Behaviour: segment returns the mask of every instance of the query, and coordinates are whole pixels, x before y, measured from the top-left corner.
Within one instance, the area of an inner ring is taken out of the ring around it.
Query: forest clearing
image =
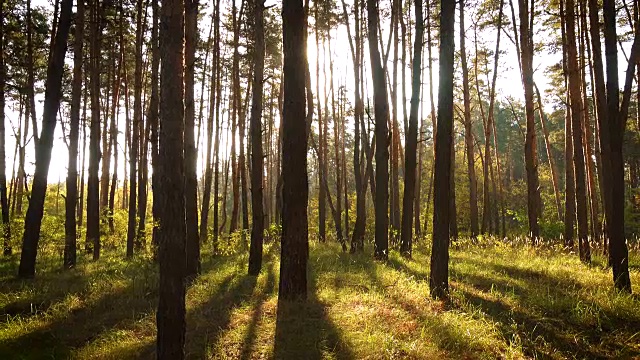
[[[278,244],[270,241],[265,248],[264,270],[258,278],[244,274],[248,258],[244,252],[213,258],[204,256],[202,274],[187,291],[186,358],[245,359],[273,358],[310,359],[448,358],[483,359],[560,358],[622,359],[640,356],[640,303],[635,295],[616,294],[610,291],[610,278],[602,257],[595,255],[591,266],[583,265],[575,255],[549,248],[539,248],[487,239],[484,243],[455,245],[451,255],[451,296],[448,301],[428,300],[428,247],[420,242],[411,261],[395,255],[386,263],[371,262],[369,252],[354,256],[340,252],[338,244],[312,244],[309,263],[310,293],[308,303],[285,303],[280,310],[277,299],[278,269]],[[155,357],[155,304],[157,300],[157,270],[144,260],[125,262],[115,253],[109,253],[101,263],[92,263],[88,257],[79,259],[79,266],[70,272],[62,272],[56,265],[59,259],[47,259],[43,272],[33,283],[13,280],[13,262],[3,265],[1,294],[0,358],[32,359],[43,358],[142,359]],[[640,256],[633,252],[630,263],[633,284],[640,284]]]

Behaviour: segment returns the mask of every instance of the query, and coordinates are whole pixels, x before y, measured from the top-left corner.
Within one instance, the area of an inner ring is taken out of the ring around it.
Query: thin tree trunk
[[[416,155],[418,143],[418,114],[420,99],[422,61],[421,56],[422,55],[424,26],[422,7],[422,2],[419,0],[414,0],[415,16],[415,28],[416,34],[414,40],[412,71],[412,91],[410,107],[409,124],[406,140],[405,153],[405,182],[403,198],[402,228],[401,235],[401,252],[404,256],[411,257],[413,237],[412,230],[414,198],[416,194]]]
[[[91,24],[90,51],[90,76],[91,114],[89,156],[88,183],[87,196],[87,219],[86,236],[87,240],[92,246],[94,260],[98,260],[100,256],[100,226],[99,179],[98,174],[100,158],[100,140],[101,136],[100,119],[100,70],[101,46],[100,25],[102,18],[100,7],[100,0],[91,0],[90,4],[90,8],[92,12]]]
[[[68,173],[66,181],[65,216],[65,242],[63,268],[70,269],[76,265],[76,249],[77,235],[76,212],[78,186],[77,177],[78,143],[80,120],[80,109],[81,103],[83,74],[82,74],[84,30],[84,1],[78,1],[75,22],[74,45],[74,63],[72,89],[72,97],[70,115],[69,152]],[[4,145],[0,148],[4,149]]]
[[[463,88],[464,118],[465,138],[465,146],[467,161],[467,170],[469,181],[470,220],[470,226],[471,238],[475,239],[478,234],[478,211],[477,188],[477,180],[475,170],[475,161],[471,114],[470,99],[469,80],[466,51],[465,42],[466,37],[465,35],[466,27],[465,29],[464,0],[460,4],[460,44]]]
[[[198,232],[197,181],[197,155],[194,136],[195,116],[195,102],[194,98],[196,49],[196,44],[198,36],[198,0],[185,0],[185,67],[184,71],[185,101],[185,111],[184,146],[185,182],[186,230],[187,235],[186,246],[186,276],[189,281],[194,279],[200,272],[200,245]]]
[[[546,118],[542,104],[541,94],[536,84],[534,82],[534,89],[536,93],[537,97],[537,103],[541,126],[543,132],[546,150],[552,177],[552,184],[554,192],[558,218],[559,221],[562,221],[562,211],[561,198],[559,188],[558,180],[557,169],[554,158],[551,144],[549,138],[549,131],[546,124],[547,118]]]
[[[6,72],[4,58],[4,1],[0,5],[0,200],[2,215],[2,223],[3,255],[8,256],[12,254],[12,250],[10,242],[11,238],[9,215],[9,206],[7,197],[6,162],[6,154],[5,111],[5,92]]]

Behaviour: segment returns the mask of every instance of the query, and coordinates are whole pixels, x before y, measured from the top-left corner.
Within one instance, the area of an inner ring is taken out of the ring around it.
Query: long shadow
[[[187,313],[187,329],[185,349],[186,358],[192,358],[197,359],[206,358],[230,324],[233,310],[252,298],[257,282],[257,277],[246,275],[246,262],[239,263],[242,273],[233,273],[216,286],[216,290],[207,301]],[[275,250],[273,245],[263,256],[263,267],[273,261]],[[221,259],[211,262],[211,271],[215,271],[217,261],[226,261]]]
[[[523,281],[526,285],[498,277],[490,277],[462,272],[453,267],[450,273],[452,279],[468,285],[483,293],[495,292],[503,294],[514,294],[519,305],[515,307],[498,300],[484,298],[455,285],[451,288],[460,296],[447,303],[448,309],[456,309],[468,312],[465,301],[472,304],[498,323],[502,335],[510,344],[515,335],[520,341],[525,355],[535,358],[549,358],[548,350],[559,351],[565,356],[583,358],[609,358],[613,355],[630,357],[640,355],[638,349],[630,349],[624,344],[607,342],[603,343],[602,335],[610,331],[615,330],[632,336],[640,330],[640,319],[629,314],[621,315],[601,308],[591,299],[582,298],[574,292],[585,287],[574,279],[554,277],[544,272],[507,265],[487,263],[473,259],[452,257],[454,261],[471,263],[480,268],[490,269],[500,276]],[[598,326],[573,320],[568,315],[579,302],[599,309],[600,319]],[[393,267],[417,279],[426,279],[426,274],[409,268],[403,261],[389,259]],[[534,301],[542,290],[550,296],[559,300],[553,305]],[[529,307],[533,313],[521,311]],[[581,341],[577,342],[575,334],[579,334]],[[535,313],[544,314],[536,317]]]
[[[244,301],[250,297],[256,284],[256,278],[246,275],[241,275],[235,274],[228,277],[217,287],[217,291],[204,303],[195,309],[188,311],[186,320],[187,324],[187,328],[185,350],[186,358],[205,358],[210,349],[210,345],[215,344],[230,323],[232,311]]]
[[[292,301],[280,300],[278,302],[274,348],[274,359],[320,359],[324,358],[351,359],[356,358],[349,346],[344,340],[341,332],[330,318],[328,311],[328,305],[317,296],[318,285],[317,280],[320,273],[312,267],[308,273],[309,284],[308,289],[309,296],[307,300]],[[346,256],[340,253],[338,261],[341,265],[348,264]],[[330,255],[326,252],[322,252],[319,257],[336,256],[336,254]],[[317,260],[317,263],[324,263],[329,259]],[[318,254],[313,255],[318,258]]]
[[[442,320],[438,313],[434,312],[427,306],[420,307],[396,292],[385,291],[384,295],[405,312],[424,324],[429,324],[429,328],[438,329],[428,335],[436,340],[435,344],[439,349],[448,353],[451,358],[467,358],[478,351],[477,347],[473,347],[473,336],[456,328],[450,324]],[[417,279],[415,281],[428,281],[427,273],[414,270],[405,264],[403,260],[390,257],[386,265]],[[369,278],[374,285],[381,289],[388,287],[374,271],[368,271]],[[499,357],[498,352],[494,356]]]
[[[99,337],[102,333],[140,319],[149,314],[155,306],[157,294],[156,282],[137,284],[132,281],[125,287],[109,293],[86,306],[70,310],[66,316],[61,316],[45,326],[39,328],[10,340],[0,345],[0,359],[62,358],[69,358],[73,350],[87,344],[92,340]]]
[[[45,267],[38,273],[34,279],[22,279],[15,277],[14,269],[4,269],[12,272],[0,284],[0,293],[9,294],[16,294],[13,301],[0,305],[0,324],[8,322],[17,317],[23,321],[46,312],[69,296],[77,296],[82,298],[91,290],[92,284],[106,278],[110,279],[114,276],[119,279],[135,279],[141,276],[145,278],[156,274],[153,265],[141,261],[128,264],[123,267],[121,262],[114,265],[102,263],[99,268],[87,272],[86,268],[82,265],[77,268],[66,270],[51,266]]]
[[[581,337],[588,337],[587,342],[576,340],[572,334],[574,329],[566,326],[564,322],[542,317],[536,317],[519,310],[500,301],[483,298],[464,290],[457,289],[465,300],[477,307],[485,314],[497,322],[500,331],[504,339],[509,343],[517,336],[522,346],[525,355],[537,359],[550,359],[554,358],[550,352],[559,352],[566,356],[576,358],[603,359],[611,358],[611,354],[606,354],[590,345],[599,341],[599,336],[590,336],[584,332],[579,333]],[[624,359],[640,354],[630,348],[617,349],[624,352],[616,354]],[[454,302],[452,306],[463,310],[467,310],[466,306]],[[551,348],[544,345],[551,344]]]
[[[526,303],[534,296],[539,295],[540,287],[551,296],[565,300],[571,300],[567,302],[574,305],[580,302],[597,309],[603,316],[599,325],[605,331],[625,329],[633,333],[640,331],[640,317],[630,313],[622,317],[618,313],[602,308],[593,299],[578,295],[578,291],[586,289],[585,285],[569,277],[557,277],[541,271],[500,264],[485,264],[476,260],[469,260],[479,266],[483,266],[505,276],[531,284],[530,286],[523,286],[513,283],[504,283],[500,290],[508,290],[521,298]],[[473,278],[474,274],[458,273],[454,271],[451,277],[456,277],[473,286],[492,285],[500,285],[500,280],[493,278]],[[570,309],[546,308],[545,310],[560,316]]]
[[[263,304],[276,292],[275,275],[274,267],[272,264],[269,268],[265,285],[263,290],[258,298],[256,299],[251,319],[246,332],[241,350],[240,359],[249,359],[256,339],[256,335],[258,324],[262,315]]]

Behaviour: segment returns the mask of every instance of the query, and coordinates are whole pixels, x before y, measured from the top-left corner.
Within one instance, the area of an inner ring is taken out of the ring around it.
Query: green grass
[[[251,359],[257,358],[328,359],[429,358],[509,359],[532,358],[552,359],[573,358],[640,358],[640,298],[619,294],[612,290],[610,270],[602,268],[603,258],[594,258],[594,265],[582,265],[575,254],[496,243],[482,246],[465,245],[451,250],[451,299],[446,302],[428,299],[428,275],[429,249],[418,243],[413,260],[402,259],[394,251],[387,263],[374,262],[369,252],[355,256],[341,253],[338,244],[311,244],[309,264],[309,300],[304,303],[277,303],[279,249],[273,244],[266,246],[263,272],[258,278],[246,276],[247,255],[241,254],[204,258],[203,273],[188,290],[186,352],[188,359],[210,358]],[[157,267],[145,258],[125,262],[119,254],[109,253],[96,264],[82,255],[78,268],[65,272],[59,270],[60,258],[51,256],[39,263],[39,272],[34,280],[15,280],[18,256],[0,261],[0,359],[80,358],[85,359],[153,358],[155,343],[155,308],[157,301]],[[634,252],[631,263],[634,292],[640,292],[640,258]]]

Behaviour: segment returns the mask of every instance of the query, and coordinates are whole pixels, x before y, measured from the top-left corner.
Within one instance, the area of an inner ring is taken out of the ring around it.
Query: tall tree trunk
[[[142,248],[136,240],[137,228],[136,204],[137,198],[137,169],[140,134],[139,130],[142,119],[142,101],[141,97],[142,91],[142,51],[143,31],[142,27],[143,7],[143,0],[138,0],[137,6],[136,23],[136,30],[134,84],[134,111],[132,129],[131,153],[129,159],[129,165],[130,169],[129,174],[130,189],[129,193],[128,212],[127,251],[127,257],[132,257],[134,253],[134,244],[138,249]]]
[[[250,127],[252,172],[251,176],[252,220],[252,226],[249,256],[249,267],[248,271],[250,275],[258,275],[262,266],[263,238],[264,228],[263,199],[263,175],[264,169],[262,145],[262,117],[263,95],[264,60],[265,43],[264,38],[264,0],[258,0],[254,5],[254,25],[255,29],[253,88]]]
[[[352,235],[350,251],[352,253],[363,251],[366,220],[366,181],[363,185],[363,174],[360,161],[361,151],[361,133],[365,130],[360,128],[360,122],[363,116],[363,104],[360,89],[361,85],[360,70],[361,64],[359,60],[362,52],[360,14],[360,1],[354,1],[355,33],[355,47],[352,40],[351,29],[348,19],[349,18],[344,0],[342,2],[344,19],[346,24],[354,69],[355,104],[354,111],[354,149],[353,160],[356,194],[356,218]]]
[[[212,61],[210,80],[209,112],[207,120],[207,128],[206,139],[207,143],[205,155],[204,176],[204,185],[201,208],[201,213],[199,237],[201,244],[207,242],[209,233],[208,229],[211,198],[211,189],[212,185],[214,168],[212,156],[214,136],[214,125],[215,103],[217,99],[216,92],[217,64],[215,58]],[[204,85],[206,81],[207,65],[206,63],[210,53],[213,39],[212,34],[215,23],[215,13],[216,9],[214,8],[206,47],[205,64],[203,71],[201,91],[204,91]],[[203,105],[201,100],[200,111],[200,117],[202,118]]]
[[[230,226],[229,231],[231,233],[237,230],[239,208],[240,204],[240,177],[238,173],[239,169],[236,159],[236,137],[235,135],[238,122],[238,114],[241,104],[241,97],[239,67],[239,45],[240,27],[238,18],[241,18],[241,13],[238,17],[236,3],[237,2],[233,1],[232,14],[232,24],[234,33],[233,36],[233,42],[232,79],[233,98],[232,109],[231,155],[231,166],[232,170],[231,175],[232,179],[233,201]],[[242,10],[242,5],[245,5],[243,0],[240,13]]]
[[[585,47],[587,52],[586,61],[582,55],[580,64],[582,80],[582,94],[585,107],[583,118],[583,125],[585,157],[586,164],[591,221],[592,238],[599,244],[601,237],[601,226],[595,176],[595,165],[593,161],[591,119],[588,106],[589,100],[587,90],[587,66],[591,64],[591,46],[589,42],[587,19],[586,0],[580,0],[581,47],[584,51]],[[595,96],[593,74],[592,70],[590,78],[592,86],[591,87],[593,96]]]
[[[418,135],[418,113],[420,102],[421,74],[422,66],[422,56],[424,24],[421,0],[414,0],[415,16],[415,34],[413,51],[412,74],[412,91],[410,107],[409,123],[405,148],[405,181],[403,199],[402,228],[401,235],[401,253],[406,256],[411,257],[413,237],[412,230],[414,197],[416,194],[416,159]]]
[[[518,0],[519,6],[520,40],[520,62],[522,66],[521,74],[524,89],[526,122],[525,159],[525,164],[527,176],[527,202],[529,235],[535,245],[539,237],[539,227],[538,220],[539,216],[540,202],[538,190],[539,186],[537,153],[533,96],[533,29],[531,29],[532,20],[534,15],[529,9],[529,0]]]
[[[152,6],[153,12],[151,42],[149,46],[151,47],[151,70],[150,83],[151,92],[147,120],[149,128],[149,138],[148,140],[151,144],[151,155],[152,169],[155,169],[158,152],[157,146],[158,136],[158,115],[159,105],[158,76],[160,59],[158,38],[159,28],[159,17],[158,0],[152,0]],[[144,186],[144,191],[139,194],[138,207],[139,219],[137,237],[142,244],[146,244],[146,214],[148,193],[146,190],[146,180]],[[153,171],[151,181],[152,193],[157,185],[157,176],[156,171]],[[155,200],[152,205],[152,216],[154,223],[157,218],[157,206]],[[146,147],[143,156],[142,166],[147,167]],[[155,224],[152,231],[155,233]]]
[[[552,183],[556,205],[558,218],[559,221],[562,221],[562,207],[560,197],[561,199],[558,182],[557,170],[554,159],[552,150],[552,146],[549,140],[549,131],[546,124],[547,121],[542,104],[542,100],[540,92],[536,84],[534,82],[534,89],[536,93],[537,99],[537,104],[538,110],[540,117],[541,128],[542,128],[549,165],[551,171]]]
[[[332,114],[334,138],[334,160],[336,184],[336,198],[334,220],[338,242],[344,245],[346,245],[344,238],[341,218],[342,214],[342,175],[341,168],[343,165],[341,164],[339,147],[341,142],[340,137],[340,120],[336,113],[335,89],[334,84],[333,58],[331,48],[331,37],[327,28],[328,47],[329,53],[329,63],[330,69],[329,78],[331,82],[330,86]],[[330,191],[327,191],[328,197],[331,198]],[[343,246],[343,250],[346,251],[346,247]]]
[[[467,170],[469,181],[470,220],[470,231],[472,239],[475,239],[479,232],[478,220],[477,181],[475,171],[475,161],[471,114],[469,80],[465,41],[466,37],[465,35],[466,27],[465,29],[464,1],[460,2],[460,44],[462,72],[463,90],[464,116],[465,140],[465,147],[467,162]]]
[[[6,152],[5,113],[5,94],[6,72],[4,57],[4,3],[0,3],[0,200],[2,215],[2,223],[3,253],[6,256],[11,255],[12,251],[10,242],[11,236],[10,232],[9,211],[9,206],[7,196],[6,163]]]
[[[44,204],[47,187],[47,176],[49,168],[56,124],[56,119],[60,102],[64,60],[67,47],[67,41],[71,22],[72,0],[63,0],[62,5],[58,31],[56,35],[53,50],[48,62],[47,75],[43,113],[43,128],[41,141],[37,142],[36,161],[31,195],[25,221],[25,226],[19,270],[18,275],[23,278],[29,278],[34,276],[40,232],[44,210]]]
[[[318,161],[319,182],[318,211],[319,241],[324,242],[326,238],[326,197],[327,195],[323,184],[326,174],[324,145],[326,135],[323,123],[327,120],[323,121],[322,110],[320,99],[320,74],[319,55],[316,58],[316,94],[317,98],[318,126],[318,140],[319,144]],[[316,22],[315,31],[315,36],[316,48],[319,49],[319,37],[320,31],[318,22]],[[319,14],[318,10],[319,2],[315,2],[315,18],[319,19]]]
[[[392,5],[392,13],[393,51],[393,65],[391,82],[390,86],[391,90],[391,106],[392,110],[391,123],[391,165],[391,192],[390,211],[391,221],[390,221],[392,240],[393,244],[397,242],[396,232],[400,230],[401,222],[400,216],[399,185],[399,167],[400,137],[398,121],[398,106],[397,102],[398,94],[398,84],[397,80],[398,74],[398,48],[400,45],[398,30],[401,4],[399,0],[393,0]]]
[[[607,83],[606,84],[608,121],[601,121],[601,131],[607,126],[609,139],[602,142],[603,154],[603,163],[610,162],[610,175],[605,183],[609,193],[609,210],[607,218],[607,230],[609,237],[609,247],[614,283],[617,290],[631,293],[631,284],[628,266],[628,250],[625,237],[624,211],[625,203],[624,192],[625,186],[624,181],[623,140],[626,118],[625,111],[621,111],[619,104],[619,91],[617,49],[616,10],[615,0],[603,0],[604,24],[604,39],[605,47]],[[635,46],[638,36],[636,32]],[[598,7],[593,5],[592,10]],[[635,49],[632,48],[632,56]],[[634,64],[630,57],[630,63]],[[596,49],[594,45],[594,54]]]
[[[581,261],[589,264],[591,260],[591,253],[588,235],[587,180],[585,172],[585,162],[583,142],[584,133],[583,132],[585,110],[582,96],[581,87],[582,80],[578,60],[578,48],[576,41],[579,35],[579,31],[576,31],[576,15],[575,11],[576,5],[574,0],[566,0],[567,11],[566,28],[567,41],[565,45],[567,49],[569,92],[571,100],[571,109],[573,134],[574,150],[574,165],[576,188],[576,207],[578,231],[579,256]],[[580,56],[581,58],[585,55],[581,52]]]
[[[376,184],[375,201],[375,237],[374,258],[384,260],[388,259],[388,214],[389,178],[388,163],[389,157],[387,124],[389,120],[389,108],[384,69],[382,65],[378,43],[378,36],[376,30],[378,28],[379,20],[378,12],[375,0],[367,0],[369,49],[374,90],[374,102],[376,149],[375,155],[376,167],[375,180]]]
[[[162,87],[160,94],[159,160],[157,168],[159,172],[158,190],[155,201],[159,203],[158,251],[160,268],[159,289],[159,299],[157,313],[157,359],[184,359],[185,329],[185,311],[186,230],[184,184],[184,151],[183,142],[184,120],[183,85],[183,64],[184,6],[182,0],[162,0],[160,33],[161,59],[160,83]]]
[[[102,20],[100,0],[91,0],[90,4],[90,8],[92,12],[91,25],[90,50],[90,85],[91,107],[90,141],[89,148],[89,159],[87,199],[87,214],[86,237],[88,243],[92,244],[93,255],[94,261],[100,258],[100,234],[99,179],[98,175],[100,158],[100,134],[101,130],[100,125],[100,63],[101,43],[100,29]]]
[[[27,38],[27,75],[28,79],[27,90],[27,104],[26,118],[31,120],[33,127],[33,133],[34,145],[37,147],[40,135],[38,131],[35,104],[35,82],[33,48],[33,24],[31,6],[31,0],[27,0],[26,3],[27,10],[26,16]],[[54,14],[53,21],[55,25],[56,17]],[[25,119],[25,123],[29,122]],[[22,145],[26,147],[26,143]]]
[[[282,129],[283,159],[288,159],[282,163],[283,192],[283,204],[279,298],[286,299],[306,298],[307,292],[308,232],[307,210],[308,192],[307,167],[307,143],[305,117],[305,73],[306,45],[304,41],[304,8],[301,0],[284,0],[282,12],[283,22],[284,84],[284,100]]]
[[[185,183],[186,231],[187,235],[186,246],[186,276],[190,281],[200,273],[200,245],[198,233],[197,182],[197,155],[194,136],[195,114],[194,88],[195,84],[195,62],[196,44],[198,37],[198,27],[197,23],[198,9],[198,0],[185,0],[185,67],[184,71],[185,81],[185,112],[184,145]]]
[[[440,298],[448,296],[449,227],[450,215],[449,207],[452,139],[453,135],[453,73],[455,42],[454,43],[455,3],[451,1],[441,0],[440,25],[439,83],[438,94],[438,116],[434,176],[433,243],[430,268],[430,292],[432,297]]]
[[[213,239],[213,250],[216,251],[217,249],[219,230],[218,224],[219,218],[219,213],[218,209],[220,201],[219,196],[219,169],[221,125],[220,120],[220,110],[222,86],[221,76],[222,72],[221,70],[220,47],[219,43],[220,35],[220,0],[216,0],[214,9],[215,13],[214,36],[215,40],[214,45],[216,83],[215,90],[217,94],[215,104],[215,115],[216,121],[215,125],[216,129],[215,140],[215,145],[214,149],[215,153],[215,162],[214,166],[215,170],[214,179],[214,199],[213,214],[214,212],[213,227],[214,234]]]
[[[80,120],[80,110],[81,102],[83,73],[82,75],[84,30],[84,1],[78,1],[75,19],[74,50],[74,61],[70,118],[68,173],[66,181],[65,216],[65,242],[63,268],[68,269],[73,268],[76,264],[76,249],[77,235],[76,212],[78,185],[77,179],[78,175],[77,167],[78,149],[78,143]],[[3,183],[0,177],[0,186]],[[5,149],[2,145],[0,149]],[[4,159],[3,155],[0,159]]]

